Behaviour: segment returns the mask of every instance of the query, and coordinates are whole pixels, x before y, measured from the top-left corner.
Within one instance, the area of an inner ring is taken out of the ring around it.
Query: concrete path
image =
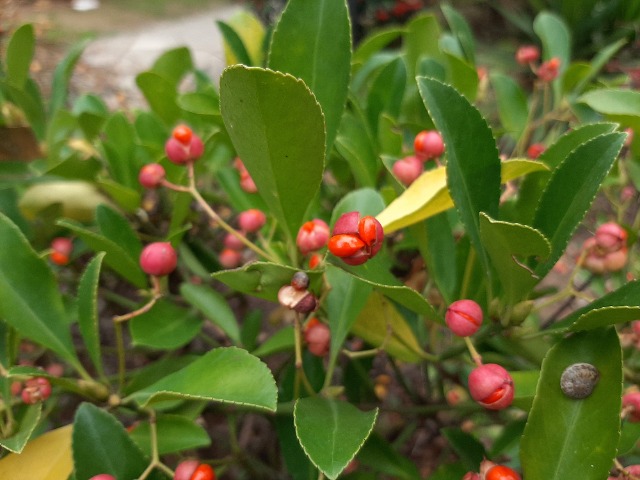
[[[225,65],[222,37],[214,21],[228,19],[242,7],[232,4],[219,7],[203,13],[170,21],[165,21],[146,26],[138,30],[97,39],[88,46],[83,54],[81,61],[95,72],[102,70],[104,75],[110,77],[108,82],[110,86],[128,99],[128,103],[136,103],[141,98],[134,79],[137,74],[148,69],[158,57],[167,50],[183,46],[190,48],[195,65],[217,81]]]

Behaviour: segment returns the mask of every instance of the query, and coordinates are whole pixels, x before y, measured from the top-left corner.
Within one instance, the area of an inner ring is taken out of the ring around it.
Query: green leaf
[[[157,58],[150,70],[151,71],[161,76],[172,84],[176,89],[180,82],[186,74],[190,72],[194,67],[190,51],[187,47],[178,47],[164,52]]]
[[[161,349],[174,349],[183,346],[193,339],[201,331],[202,322],[193,312],[177,305],[168,300],[161,299],[147,312],[135,317],[129,321],[129,325],[132,339],[134,345],[141,345]]]
[[[538,204],[534,218],[533,227],[538,230],[550,240],[552,248],[551,254],[546,261],[538,264],[535,271],[542,278],[548,273],[564,251],[573,233],[584,217],[603,181],[620,151],[626,135],[622,133],[610,133],[601,135],[576,148],[554,172]],[[580,182],[575,181],[579,178]]]
[[[96,252],[107,252],[103,262],[117,273],[137,287],[142,288],[147,284],[147,278],[136,261],[119,245],[105,237],[83,227],[78,223],[67,220],[60,220],[56,223],[62,227],[70,230],[80,237],[87,245],[90,248]]]
[[[140,206],[141,198],[140,192],[106,178],[104,179],[100,179],[97,183],[104,192],[111,198],[123,209],[127,212],[132,213]]]
[[[518,83],[509,76],[493,72],[490,76],[491,84],[495,92],[496,96],[499,117],[502,125],[506,130],[515,140],[519,139],[527,124],[529,113],[528,109],[527,98]]]
[[[103,141],[102,145],[114,179],[126,186],[136,189],[139,185],[138,181],[139,165],[134,161],[135,157],[135,128],[121,111],[110,117],[104,127],[104,133],[106,137]]]
[[[633,281],[625,284],[616,290],[608,293],[595,300],[589,304],[575,311],[560,321],[554,324],[550,329],[557,330],[564,329],[570,326],[580,318],[585,317],[590,311],[607,307],[626,307],[637,306],[640,295],[640,281]]]
[[[220,116],[219,103],[219,99],[218,97],[210,93],[191,92],[180,95],[177,100],[177,104],[185,111],[199,115],[208,116]]]
[[[640,127],[640,92],[636,90],[624,89],[598,89],[590,91],[578,98],[578,102],[585,103],[594,110],[606,116],[609,120],[632,126],[637,131]]]
[[[257,64],[251,60],[242,40],[236,31],[229,25],[221,20],[217,20],[216,23],[222,34],[225,43],[236,58],[237,63],[243,64],[247,66],[253,66]]]
[[[219,327],[236,343],[240,343],[240,330],[235,316],[224,297],[219,293],[207,286],[185,283],[180,285],[180,294],[187,302],[199,310],[212,322]]]
[[[479,80],[476,68],[465,60],[449,52],[444,53],[448,66],[447,79],[450,84],[471,102],[476,99]]]
[[[596,53],[588,68],[587,75],[583,77],[574,90],[573,94],[580,94],[586,87],[597,75],[602,69],[621,48],[627,43],[627,39],[623,38],[607,46]]]
[[[40,419],[42,410],[42,403],[30,406],[25,409],[24,414],[21,418],[17,418],[18,428],[16,432],[7,438],[0,438],[0,445],[11,452],[20,454],[31,437]]]
[[[313,95],[303,82],[287,75],[263,69],[234,66],[226,69],[222,75],[220,92],[222,116],[234,146],[255,182],[261,195],[271,212],[290,239],[294,239],[303,220],[306,210],[319,188],[323,176],[325,143],[323,114]],[[292,174],[297,179],[291,183]]]
[[[222,402],[251,407],[262,410],[275,411],[277,402],[277,390],[275,381],[268,367],[258,359],[244,350],[234,347],[213,349],[186,367],[131,395],[127,399],[134,400],[144,407],[166,399],[193,399]]]
[[[192,420],[183,416],[175,415],[158,415],[156,419],[157,441],[158,454],[163,455],[188,450],[205,447],[211,444],[211,439],[204,428],[200,425]],[[137,424],[128,434],[144,454],[150,456],[152,453],[151,448],[152,442],[150,432],[150,425],[148,421]]]
[[[345,402],[314,397],[299,399],[296,403],[294,411],[294,422],[298,439],[305,452],[317,468],[325,474],[329,479],[334,480],[355,456],[371,433],[375,424],[378,409],[367,412],[362,412],[350,404]]]
[[[569,478],[578,478],[586,480],[599,480],[606,478],[616,453],[619,438],[620,418],[620,403],[622,384],[622,364],[620,344],[615,329],[609,328],[578,333],[559,342],[549,351],[542,365],[542,371],[535,398],[521,442],[521,461],[523,468],[524,478],[531,479],[559,480]],[[590,396],[581,400],[568,398],[560,388],[560,377],[568,366],[580,362],[590,363],[599,370],[599,380]]]
[[[533,26],[535,32],[541,39],[543,46],[543,52],[546,60],[557,56],[561,62],[561,72],[568,66],[571,59],[570,48],[571,50],[571,40],[569,30],[563,20],[558,16],[547,11],[543,11],[535,18]]]
[[[0,237],[2,244],[0,251],[0,317],[23,336],[40,344],[56,353],[76,367],[80,366],[68,328],[68,322],[62,300],[53,273],[47,264],[32,248],[20,230],[4,215],[0,212]]]
[[[480,463],[487,455],[485,448],[475,436],[469,433],[463,431],[459,428],[453,427],[447,427],[442,429],[443,434],[457,454],[461,461],[468,470],[475,471],[479,470]]]
[[[488,270],[488,258],[480,240],[479,227],[479,213],[484,212],[493,218],[497,218],[500,192],[500,160],[492,133],[487,124],[478,111],[462,96],[451,87],[433,79],[418,77],[418,86],[425,105],[436,126],[442,135],[446,146],[447,166],[447,185],[460,216],[473,245],[486,270]],[[464,136],[460,136],[459,132],[464,132]]]
[[[120,422],[107,412],[89,403],[82,403],[76,412],[73,426],[72,443],[74,467],[76,478],[83,479],[103,473],[110,474],[117,478],[138,478],[146,468],[148,461],[129,436]]]
[[[416,363],[422,360],[424,355],[415,335],[403,317],[393,305],[378,292],[368,296],[368,301],[362,309],[350,330],[353,334],[361,338],[374,347],[384,346],[384,350],[390,355],[402,361]]]
[[[373,55],[388,45],[399,37],[403,33],[403,29],[393,27],[375,31],[361,41],[359,43],[353,53],[352,60],[353,68],[364,63]]]
[[[475,63],[475,47],[473,35],[470,27],[462,15],[449,5],[444,3],[441,7],[443,13],[452,32],[458,41],[464,54],[465,59],[473,66]]]
[[[526,297],[532,289],[540,280],[526,265],[529,257],[534,256],[545,259],[550,253],[551,247],[548,240],[538,231],[528,226],[514,223],[496,221],[481,212],[480,217],[480,232],[483,243],[492,261],[504,290],[507,303],[514,304]]]
[[[372,130],[377,129],[380,115],[384,112],[394,118],[398,118],[400,111],[406,83],[406,68],[403,58],[396,58],[385,67],[378,75],[375,79],[371,87],[367,100],[367,116],[369,121],[369,125]]]
[[[634,450],[640,438],[640,423],[634,422],[624,421],[622,425],[620,439],[618,447],[618,454],[619,456],[627,454]]]
[[[340,130],[335,142],[335,147],[338,152],[347,162],[359,186],[364,187],[375,187],[379,165],[375,150],[375,141],[372,139],[365,123],[365,119],[357,116],[351,112],[345,112]]]
[[[176,103],[177,93],[174,84],[159,74],[148,70],[137,75],[136,80],[136,84],[143,94],[152,111],[160,117],[166,125],[172,125],[177,121],[180,116],[180,109]]]
[[[640,306],[610,306],[602,308],[595,308],[581,315],[570,327],[568,331],[578,331],[587,330],[614,325],[617,323],[624,323],[636,320],[640,317]]]
[[[252,352],[252,355],[259,357],[265,357],[272,354],[284,351],[293,351],[295,346],[294,329],[291,325],[288,327],[283,327],[277,331]]]
[[[290,74],[303,80],[314,94],[321,106],[325,117],[326,133],[326,153],[330,152],[344,111],[348,91],[351,67],[351,32],[348,8],[345,0],[290,0],[285,9],[273,32],[269,54],[268,64],[269,68]],[[289,99],[285,103],[293,105]]]
[[[439,40],[441,33],[441,28],[437,19],[434,14],[423,14],[415,17],[406,25],[407,29],[403,39],[403,47],[405,51],[407,66],[408,77],[413,78],[416,74],[419,60],[425,55],[439,60],[442,56],[439,45]]]
[[[249,294],[254,296],[275,302],[277,301],[277,293],[282,286],[290,283],[292,277],[299,269],[287,266],[265,262],[253,262],[234,270],[225,270],[216,272],[212,274],[212,278],[225,284],[234,290]],[[309,276],[312,290],[321,280],[322,272],[315,270],[305,271]]]
[[[85,40],[74,44],[61,62],[56,65],[52,81],[51,94],[50,113],[53,114],[59,109],[64,107],[68,95],[70,78],[77,63],[89,42],[89,40]]]
[[[99,283],[100,270],[105,253],[101,252],[96,255],[88,264],[79,282],[77,294],[78,326],[84,342],[87,352],[98,372],[103,375],[103,369],[101,357],[97,299],[97,294]]]
[[[134,259],[138,259],[142,251],[142,243],[131,226],[130,222],[116,211],[108,206],[104,205],[99,205],[96,210],[96,221],[99,227],[100,231],[105,237],[121,247]]]
[[[29,76],[29,70],[35,49],[35,38],[33,26],[30,24],[25,24],[18,28],[13,34],[9,40],[6,50],[5,56],[5,63],[6,77],[9,84],[19,89],[24,89],[25,84]]]
[[[526,411],[530,409],[536,393],[536,389],[540,376],[540,372],[536,370],[532,371],[518,371],[510,372],[514,383],[515,396],[512,405]]]

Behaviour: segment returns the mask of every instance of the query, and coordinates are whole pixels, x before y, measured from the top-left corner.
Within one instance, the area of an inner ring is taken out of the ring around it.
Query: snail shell
[[[595,366],[587,363],[575,363],[566,368],[562,374],[560,382],[561,389],[566,396],[573,399],[583,399],[589,396],[595,387],[599,379],[599,372]]]

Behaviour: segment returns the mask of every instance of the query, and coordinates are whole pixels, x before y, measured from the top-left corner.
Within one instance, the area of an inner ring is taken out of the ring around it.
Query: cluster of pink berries
[[[336,222],[333,228],[332,235],[329,240],[328,247],[329,251],[334,255],[340,258],[349,265],[360,265],[364,263],[375,256],[382,247],[384,238],[384,231],[379,221],[371,216],[360,217],[360,213],[356,211],[343,214]]]
[[[239,236],[231,233],[227,233],[223,241],[224,247],[220,253],[218,259],[222,267],[227,269],[236,268],[243,264],[244,257],[243,252],[245,248],[245,244]],[[266,215],[261,210],[255,209],[250,209],[239,213],[237,221],[240,231],[240,235],[245,236],[259,231],[266,224]]]
[[[614,222],[609,222],[603,224],[598,227],[594,235],[586,240],[583,245],[583,256],[582,265],[591,272],[597,274],[602,274],[606,272],[615,272],[623,269],[627,263],[628,255],[627,240],[628,234],[621,226]]]
[[[322,260],[322,256],[317,252],[327,245],[330,235],[330,230],[328,224],[323,220],[315,218],[304,223],[299,229],[296,240],[296,244],[302,254],[309,257],[308,263],[310,269],[318,268]]]
[[[469,393],[474,400],[485,408],[492,410],[501,410],[511,405],[514,397],[514,385],[513,380],[508,371],[498,364],[479,364],[470,374],[468,380]],[[449,306],[445,315],[445,321],[450,330],[457,336],[466,337],[473,335],[481,327],[483,320],[483,313],[481,308],[475,301],[467,299],[455,301]]]
[[[22,400],[26,404],[31,405],[45,401],[50,397],[52,389],[50,381],[44,377],[34,377],[25,381],[24,384],[21,382],[13,382],[11,386],[11,392],[15,395],[19,394]]]
[[[536,68],[535,63],[540,59],[540,51],[538,47],[533,45],[523,45],[517,51],[515,57],[517,62],[522,65],[529,65],[541,81],[547,83],[553,81],[558,75],[561,64],[560,58],[554,57],[542,63]]]
[[[480,473],[470,472],[466,473],[462,478],[462,480],[521,480],[521,476],[514,470],[504,465],[500,465],[485,459],[481,462],[480,469]]]
[[[425,130],[418,133],[414,140],[414,155],[405,157],[395,162],[392,168],[393,173],[398,179],[402,183],[407,186],[414,182],[424,171],[424,163],[431,159],[436,159],[444,153],[445,148],[442,137],[438,131],[434,130]]]

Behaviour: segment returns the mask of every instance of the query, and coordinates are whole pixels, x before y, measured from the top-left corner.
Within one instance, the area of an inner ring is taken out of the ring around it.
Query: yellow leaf
[[[265,34],[265,28],[257,17],[249,11],[241,10],[232,16],[226,23],[234,29],[242,41],[249,56],[256,65],[262,65],[263,57],[263,51],[262,51]],[[224,42],[225,59],[228,66],[237,64],[239,61],[229,46]]]
[[[23,480],[67,480],[73,469],[72,453],[71,448],[72,424],[46,433],[27,443],[21,454],[11,453],[0,461],[0,479]]]
[[[454,205],[447,188],[446,179],[446,168],[442,166],[425,172],[417,179],[398,197],[390,204],[376,217],[383,227],[386,234],[419,222],[453,207]],[[537,171],[549,170],[547,166],[540,162],[523,159],[512,159],[501,163],[502,184],[524,175]]]
[[[409,362],[418,362],[423,358],[424,354],[413,332],[404,319],[389,300],[379,293],[374,292],[359,315],[357,320],[351,329],[352,333],[360,337],[370,344],[378,347],[385,343],[385,350],[391,355],[401,360]]]

